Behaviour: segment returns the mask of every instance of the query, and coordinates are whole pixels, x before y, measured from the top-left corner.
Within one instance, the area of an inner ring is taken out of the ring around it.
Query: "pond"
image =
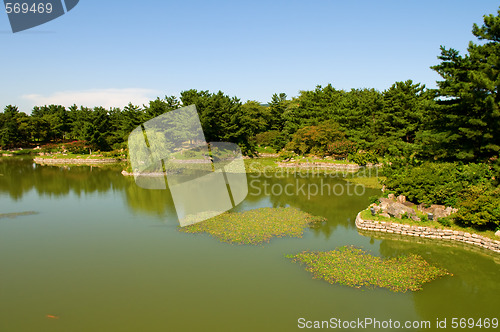
[[[337,177],[311,177],[248,175],[251,184],[247,198],[233,210],[240,211],[262,207],[294,207],[328,220],[321,227],[307,230],[302,238],[279,238],[258,246],[226,244],[206,235],[180,233],[170,191],[140,189],[131,177],[122,176],[116,167],[59,167],[34,165],[31,159],[3,158],[0,162],[0,213],[32,211],[38,213],[0,219],[0,331],[7,331],[268,331],[297,331],[299,317],[311,321],[335,318],[345,321],[369,318],[381,321],[429,321],[434,325],[446,318],[449,327],[453,318],[497,318],[500,301],[500,255],[483,251],[474,251],[465,245],[453,247],[437,241],[417,243],[407,238],[359,234],[354,224],[355,215],[369,204],[369,197],[381,193],[374,189],[364,189],[352,194],[344,180]],[[385,289],[357,289],[313,279],[301,266],[283,256],[306,250],[332,250],[343,245],[353,245],[384,258],[411,253],[419,254],[432,264],[445,268],[453,274],[428,283],[418,292],[395,293]],[[323,195],[297,192],[292,195],[276,190],[272,193],[263,189],[284,187],[287,183],[291,189],[313,183],[345,190]]]

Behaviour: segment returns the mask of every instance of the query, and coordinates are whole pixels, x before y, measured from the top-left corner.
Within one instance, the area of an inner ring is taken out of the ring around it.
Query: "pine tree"
[[[480,27],[474,23],[472,32],[476,37],[485,43],[476,44],[471,41],[468,47],[468,54],[462,57],[456,49],[441,47],[440,64],[432,67],[436,71],[445,79],[438,82],[441,108],[435,115],[433,123],[433,130],[437,137],[435,149],[445,151],[442,156],[448,159],[455,159],[467,161],[482,160],[497,156],[500,149],[500,112],[499,108],[500,96],[498,88],[500,84],[500,9],[497,16],[489,15],[484,17],[484,24]]]

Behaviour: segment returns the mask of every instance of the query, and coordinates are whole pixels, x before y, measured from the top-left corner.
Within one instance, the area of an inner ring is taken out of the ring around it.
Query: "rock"
[[[386,197],[390,200],[395,201],[395,199],[396,199],[394,194],[388,194],[388,197]]]
[[[400,203],[392,203],[387,207],[386,212],[391,215],[395,217],[400,218],[405,213],[410,217],[415,216],[416,218],[416,214],[415,210]]]
[[[403,203],[407,202],[406,201],[406,197],[403,195],[399,195],[396,199],[397,202],[402,204]]]
[[[438,208],[440,209],[434,209],[433,214],[435,219],[437,220],[437,218],[441,218],[449,216],[449,213],[446,212],[445,209],[444,209]]]
[[[390,218],[391,217],[388,213],[385,212],[378,214],[383,217]]]
[[[410,216],[410,218],[414,221],[421,221],[421,219],[415,215],[416,216]]]
[[[500,237],[500,230],[496,232],[495,231],[495,236],[498,237]]]
[[[418,205],[417,208],[418,211],[424,213],[428,213],[431,211],[428,211],[429,209],[425,207],[426,206],[422,203]]]

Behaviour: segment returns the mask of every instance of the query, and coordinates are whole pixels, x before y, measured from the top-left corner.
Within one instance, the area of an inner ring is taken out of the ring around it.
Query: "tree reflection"
[[[434,321],[438,318],[448,318],[448,327],[452,317],[463,318],[471,317],[476,318],[496,317],[497,309],[500,304],[500,298],[491,294],[500,294],[500,259],[496,253],[464,244],[425,239],[415,239],[411,237],[376,234],[370,233],[375,239],[383,239],[380,245],[380,254],[384,257],[392,257],[413,252],[425,258],[429,263],[445,268],[453,274],[425,285],[423,290],[412,294],[416,309],[423,319]],[[463,303],[469,303],[465,307]]]

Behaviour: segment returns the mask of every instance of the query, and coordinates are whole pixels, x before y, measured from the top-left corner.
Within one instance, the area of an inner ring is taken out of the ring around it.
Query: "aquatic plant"
[[[19,216],[31,215],[38,214],[38,212],[32,211],[25,211],[25,212],[7,213],[2,213],[0,214],[0,218],[15,218]]]
[[[384,259],[372,255],[361,249],[350,246],[345,246],[334,250],[325,252],[305,251],[295,255],[286,255],[286,257],[305,265],[305,269],[313,274],[313,278],[322,279],[332,284],[336,283],[356,288],[373,288],[377,287],[386,288],[394,292],[418,291],[422,289],[422,285],[444,275],[451,275],[447,270],[438,267],[432,266],[419,255],[414,254]]]
[[[207,233],[217,238],[222,242],[238,244],[260,244],[265,242],[269,242],[271,238],[276,237],[280,238],[286,236],[299,238],[303,236],[304,229],[319,223],[326,219],[312,215],[297,209],[289,207],[282,208],[262,208],[241,212],[227,212],[207,220],[188,226],[178,229],[182,232],[189,233]]]

